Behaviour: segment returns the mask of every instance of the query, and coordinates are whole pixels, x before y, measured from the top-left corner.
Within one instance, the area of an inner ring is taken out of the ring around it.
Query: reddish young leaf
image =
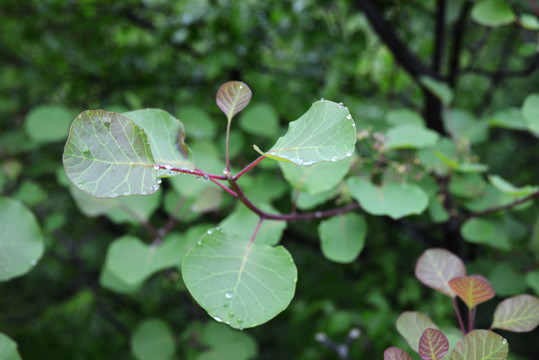
[[[495,310],[492,328],[496,328],[503,329],[515,332],[529,332],[539,325],[539,298],[531,295],[523,294],[506,299],[499,304]]]
[[[482,360],[486,359],[491,360],[506,360],[509,348],[509,347],[506,339],[491,331],[487,330],[475,330],[470,332],[456,344],[449,359],[452,360]]]
[[[415,275],[422,283],[453,298],[457,295],[448,284],[449,280],[466,275],[466,269],[464,264],[460,258],[445,249],[436,248],[425,251],[418,260],[415,269]]]
[[[419,343],[421,336],[427,328],[437,329],[438,327],[428,316],[422,313],[418,312],[413,312],[407,311],[402,313],[399,317],[396,322],[396,326],[397,330],[405,339],[410,346],[415,352],[419,352]]]
[[[449,343],[447,339],[443,333],[439,330],[430,328],[427,328],[423,333],[420,339],[419,344],[419,354],[422,360],[439,360],[443,358],[449,349]]]
[[[449,281],[449,285],[466,304],[470,309],[481,303],[493,298],[495,294],[494,290],[487,279],[479,275],[471,275],[469,276],[457,277]]]
[[[391,348],[387,348],[384,352],[384,360],[413,360],[413,358],[405,351],[399,348],[395,347],[389,347]]]
[[[252,97],[252,93],[249,87],[245,83],[238,81],[231,81],[222,85],[217,92],[216,103],[226,116],[229,121],[238,113],[248,105]]]

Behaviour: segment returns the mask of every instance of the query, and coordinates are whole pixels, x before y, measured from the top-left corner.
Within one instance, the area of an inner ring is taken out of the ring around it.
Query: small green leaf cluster
[[[401,314],[396,323],[397,330],[406,340],[412,350],[419,354],[422,360],[477,360],[496,359],[503,360],[507,358],[509,347],[507,340],[493,331],[492,329],[506,330],[520,333],[533,331],[539,324],[539,299],[535,296],[524,294],[514,296],[500,302],[496,308],[490,330],[474,329],[476,309],[479,304],[491,299],[495,296],[495,292],[487,279],[479,275],[467,275],[465,266],[461,259],[444,249],[435,248],[425,251],[417,261],[415,272],[417,279],[424,284],[446,295],[452,299],[455,310],[463,336],[454,343],[449,340],[429,316],[420,312],[412,312],[408,311]],[[389,347],[384,354],[384,360],[399,359],[413,359],[406,351],[396,347]],[[468,322],[466,328],[457,303],[458,296],[468,309]]]

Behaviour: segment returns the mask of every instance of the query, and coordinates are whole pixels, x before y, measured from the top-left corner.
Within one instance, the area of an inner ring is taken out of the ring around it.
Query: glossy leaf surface
[[[128,112],[123,114],[134,121],[138,126],[142,128],[150,143],[151,151],[156,164],[164,166],[169,165],[176,168],[186,168],[191,169],[193,166],[189,158],[189,150],[185,142],[185,132],[183,124],[176,118],[167,112],[159,109],[146,109]],[[157,169],[157,177],[168,176],[174,176],[181,173],[165,169]]]
[[[396,347],[390,347],[384,351],[384,360],[413,360],[413,359],[406,351]]]
[[[483,302],[489,300],[494,297],[495,293],[487,279],[479,275],[470,275],[454,278],[449,281],[449,285],[457,294],[462,301],[470,308],[474,307]]]
[[[44,240],[38,223],[32,212],[19,202],[8,198],[0,197],[0,281],[6,281],[25,274],[29,272],[37,263],[42,256],[44,251]]]
[[[419,352],[419,342],[421,337],[427,328],[438,329],[438,326],[426,315],[422,313],[418,312],[412,312],[408,311],[402,313],[397,320],[396,324],[397,330],[405,339],[410,346],[415,352]]]
[[[222,85],[219,89],[216,96],[216,103],[221,110],[227,117],[230,122],[232,118],[249,104],[252,96],[252,91],[246,84],[240,81],[231,81]]]
[[[82,113],[75,119],[71,127],[70,134],[64,149],[63,162],[67,176],[78,188],[95,197],[110,198],[126,195],[146,195],[158,191],[157,172],[153,167],[155,163],[146,134],[127,116],[116,113],[111,113],[100,110],[90,110]]]
[[[287,133],[278,140],[268,152],[264,153],[255,146],[255,149],[265,156],[281,161],[291,162],[298,165],[306,166],[325,161],[336,161],[344,159],[352,155],[357,138],[355,124],[349,111],[346,107],[328,100],[321,100],[312,104],[311,108],[297,120],[290,123]]]
[[[456,292],[449,286],[449,280],[466,275],[466,267],[460,258],[445,249],[430,249],[425,251],[417,261],[415,269],[415,276],[424,284],[449,296],[453,297],[457,296]]]
[[[297,270],[289,253],[281,246],[274,247],[255,243],[250,245],[249,239],[245,239],[226,233],[220,229],[211,229],[206,233],[184,258],[182,269],[183,279],[190,293],[201,306],[218,322],[224,322],[232,327],[241,329],[257,326],[270,320],[287,307],[294,295],[297,278]]]
[[[367,224],[363,217],[356,214],[351,213],[347,214],[335,216],[321,222],[318,228],[318,232],[321,240],[321,246],[323,255],[330,260],[340,263],[348,263],[352,262],[358,257],[364,246],[367,232]]]
[[[419,342],[419,354],[422,360],[441,360],[447,353],[449,349],[449,343],[446,337],[441,331],[437,329],[427,328],[422,335]]]
[[[418,185],[403,183],[390,183],[381,187],[377,186],[362,178],[356,177],[348,180],[348,184],[350,188],[351,195],[359,202],[361,207],[367,212],[373,215],[387,215],[394,219],[398,219],[413,214],[421,214],[426,208],[428,204],[428,196]]]
[[[515,196],[526,196],[538,191],[539,191],[539,186],[531,186],[529,185],[518,188],[499,176],[495,175],[491,175],[488,177],[491,184],[500,191],[507,194]]]
[[[449,358],[451,360],[505,360],[507,357],[509,347],[506,339],[491,331],[485,330],[475,330],[470,332],[456,344]]]
[[[350,158],[335,162],[323,162],[313,165],[305,167],[301,167],[291,163],[285,162],[279,162],[280,167],[286,180],[296,189],[311,194],[318,194],[332,189],[341,181],[348,172],[350,165]]]
[[[147,319],[137,326],[131,338],[131,349],[132,353],[137,360],[170,360],[176,351],[176,345],[173,332],[172,331],[166,322],[158,319]]]
[[[482,25],[494,27],[509,24],[514,21],[516,17],[510,5],[505,0],[483,0],[476,3],[472,9],[471,15],[473,20]]]
[[[493,322],[491,327],[517,332],[529,332],[536,328],[539,323],[539,298],[531,295],[523,294],[506,299],[500,303],[498,305],[495,311]]]

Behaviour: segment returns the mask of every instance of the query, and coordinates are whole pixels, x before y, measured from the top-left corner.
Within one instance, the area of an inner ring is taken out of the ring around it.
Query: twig
[[[348,332],[347,336],[341,344],[337,343],[328,337],[326,333],[320,332],[315,335],[315,340],[322,345],[336,353],[340,360],[351,360],[349,355],[350,351],[350,345],[362,334],[358,328],[353,328]]]

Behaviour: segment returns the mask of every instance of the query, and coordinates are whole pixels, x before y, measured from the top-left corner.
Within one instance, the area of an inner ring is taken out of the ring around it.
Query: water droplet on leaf
[[[153,191],[157,191],[159,189],[159,185],[157,184],[155,184],[151,186],[151,190]]]
[[[226,292],[225,295],[225,296],[227,299],[231,299],[233,296],[234,295],[230,292]]]
[[[507,340],[505,338],[503,339],[502,340],[502,344],[505,344],[503,345],[507,344]]]
[[[132,194],[129,192],[125,192],[124,191],[123,196],[128,196]]]
[[[168,164],[164,166],[166,168],[164,169],[171,170],[172,168],[172,166]]]
[[[202,179],[203,179],[204,182],[208,182],[210,178],[207,174],[204,174]]]
[[[352,118],[351,114],[349,114],[345,117],[349,120],[353,119]]]
[[[223,322],[223,321],[220,317],[216,316],[213,316],[214,320],[216,320],[218,322]]]
[[[159,165],[155,164],[157,165],[155,165],[152,167],[156,170],[159,170],[160,169]]]
[[[321,102],[325,102],[323,101],[326,99],[322,98],[320,100]]]
[[[346,152],[348,153],[345,155],[350,156],[352,155],[352,152]]]
[[[33,259],[35,260],[31,260],[30,264],[33,266],[35,266],[37,264],[37,260]]]
[[[211,235],[212,233],[213,235],[213,229],[211,229],[207,231],[207,234]]]
[[[344,106],[342,102],[338,103],[338,106],[342,108]]]
[[[111,193],[109,196],[110,198],[114,198],[119,196],[119,195],[115,193]]]
[[[160,178],[157,179],[157,184],[161,184],[162,183],[162,179]]]

